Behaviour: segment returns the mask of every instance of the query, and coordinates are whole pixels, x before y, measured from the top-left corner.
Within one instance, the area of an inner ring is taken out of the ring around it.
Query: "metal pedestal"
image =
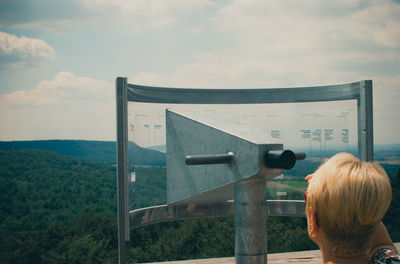
[[[260,179],[252,179],[239,184],[234,188],[234,206],[235,210],[234,214],[235,224],[235,252],[236,264],[267,264],[267,248],[266,199],[266,180],[262,178]]]

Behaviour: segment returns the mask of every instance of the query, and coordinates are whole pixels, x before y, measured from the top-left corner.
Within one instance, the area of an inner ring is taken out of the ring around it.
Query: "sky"
[[[198,0],[194,1],[170,0],[71,0],[67,1],[49,0],[0,0],[0,140],[82,139],[95,140],[115,140],[115,79],[119,76],[127,77],[129,83],[155,86],[197,88],[275,88],[339,84],[373,79],[374,95],[374,135],[376,144],[400,144],[400,1],[388,0],[340,0],[330,1],[308,0],[299,1],[257,0]]]

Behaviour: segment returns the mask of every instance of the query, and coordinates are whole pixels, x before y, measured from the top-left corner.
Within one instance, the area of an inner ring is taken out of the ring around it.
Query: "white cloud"
[[[330,2],[313,0],[305,1],[280,1],[236,0],[220,9],[216,16],[210,19],[216,31],[232,35],[233,43],[221,50],[204,52],[196,54],[194,61],[178,68],[170,74],[163,74],[155,72],[148,72],[132,75],[129,82],[163,86],[217,88],[287,87],[346,83],[366,79],[374,79],[375,127],[378,142],[387,141],[396,142],[400,140],[400,125],[396,113],[400,112],[399,76],[400,72],[400,5],[388,0],[354,1],[334,1]],[[385,128],[391,127],[390,131]]]
[[[34,65],[44,60],[52,59],[55,57],[55,53],[54,49],[43,40],[39,39],[24,37],[25,36],[18,37],[15,35],[9,34],[4,32],[0,32],[0,56],[1,60],[0,64],[9,64],[13,65],[18,64],[25,64]]]
[[[13,22],[23,27],[29,25],[34,28],[55,27],[67,28],[76,25],[82,26],[90,32],[104,32],[103,27],[113,28],[117,33],[129,31],[143,32],[144,39],[151,41],[167,42],[178,36],[192,46],[188,49],[182,44],[182,55],[172,53],[167,57],[180,62],[171,64],[181,66],[161,71],[152,70],[152,65],[146,64],[146,72],[138,73],[135,66],[135,72],[130,74],[129,82],[148,85],[210,88],[215,87],[227,88],[234,87],[281,87],[345,83],[365,79],[374,79],[377,124],[376,129],[382,129],[393,121],[378,121],[387,113],[400,113],[398,95],[398,80],[400,65],[400,5],[390,0],[348,0],[326,1],[313,0],[297,1],[293,0],[283,1],[237,0],[221,3],[209,0],[191,1],[134,0],[130,1],[118,0],[113,1],[99,0],[76,0],[64,14],[55,15],[43,7],[44,18],[37,16],[29,20]],[[85,103],[97,107],[96,103],[91,101],[81,101],[89,94],[81,93],[89,86],[81,86],[87,79],[61,72],[53,80],[41,83],[32,91],[20,91],[2,97],[2,103],[7,102],[7,109],[13,108],[26,113],[40,111],[46,116],[43,110],[51,104],[56,110],[60,104],[69,109],[81,109]],[[46,59],[54,57],[54,52],[25,53],[34,60],[39,58]],[[142,62],[140,56],[132,55],[127,53],[139,66]],[[44,6],[45,1],[39,1],[34,3],[37,11]],[[129,32],[123,40],[129,43],[131,36],[136,34]],[[193,46],[194,41],[204,41],[204,46],[197,43]],[[160,34],[163,29],[171,30],[172,36],[166,31]],[[91,95],[97,94],[104,99],[99,92],[94,91]],[[6,53],[5,49],[0,51],[3,57]],[[62,86],[69,81],[74,84]],[[152,53],[140,46],[145,52]],[[81,87],[74,92],[75,87]],[[132,49],[136,48],[133,42]]]
[[[221,50],[205,52],[197,54],[194,61],[177,69],[172,74],[162,76],[158,73],[148,73],[136,75],[133,79],[150,85],[153,80],[157,81],[164,80],[168,85],[179,84],[200,87],[224,87],[295,86],[349,82],[359,80],[361,76],[376,75],[375,70],[382,70],[386,67],[389,75],[400,66],[400,5],[388,0],[378,1],[336,1],[329,3],[312,0],[306,1],[267,1],[250,0],[246,1],[234,1],[230,4],[221,8],[217,15],[211,19],[216,29],[223,33],[230,33],[233,37],[234,43]],[[155,80],[153,75],[159,75]]]
[[[23,5],[13,1],[5,3],[0,2],[0,24],[11,28],[34,29],[39,29],[59,34],[74,32],[77,27],[80,29],[87,27],[91,29],[102,30],[106,28],[113,30],[128,32],[135,32],[165,28],[173,25],[203,10],[206,6],[213,5],[213,0],[207,0],[186,1],[176,0],[131,0],[127,1],[121,0],[115,0],[111,1],[103,0],[72,0],[59,2],[55,1],[41,0],[37,0],[32,3],[28,1]]]
[[[42,81],[33,89],[25,91],[17,91],[0,97],[0,122],[2,125],[0,132],[0,139],[5,139],[12,138],[16,140],[27,139],[45,139],[54,138],[55,134],[59,138],[72,139],[113,140],[115,137],[115,97],[113,85],[105,81],[84,77],[75,76],[72,72],[60,72],[51,80]]]
[[[141,31],[149,29],[157,29],[170,26],[202,10],[205,6],[212,5],[212,0],[206,0],[187,1],[175,0],[128,0],[130,1],[118,0],[111,1],[103,0],[79,0],[67,1],[55,4],[45,0],[38,0],[33,4],[29,4],[22,6],[17,4],[11,3],[7,5],[0,5],[4,10],[0,12],[0,23],[13,27],[22,28],[39,28],[55,32],[57,31],[68,32],[75,26],[87,25],[100,29],[106,27],[118,27],[118,31],[125,27],[132,31]]]
[[[163,28],[174,24],[202,10],[206,6],[211,4],[210,0],[185,1],[177,0],[171,0],[167,1],[161,0],[134,0],[130,1],[118,0],[113,1],[101,0],[81,0],[87,9],[91,10],[95,14],[96,20],[107,18],[108,21],[114,24],[126,26],[134,31],[140,31]]]

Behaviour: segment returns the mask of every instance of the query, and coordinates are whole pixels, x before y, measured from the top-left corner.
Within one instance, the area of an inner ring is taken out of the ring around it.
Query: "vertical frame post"
[[[373,151],[374,153],[373,144],[373,103],[372,80],[360,81],[360,95],[357,103],[358,109],[358,151],[360,159],[364,161],[373,161]]]
[[[118,77],[116,80],[116,110],[117,118],[116,122],[117,140],[116,148],[117,158],[117,193],[118,205],[117,203],[118,211],[118,254],[120,264],[126,264],[126,241],[129,241],[129,230],[127,188],[128,188],[128,143],[127,108],[127,78]]]

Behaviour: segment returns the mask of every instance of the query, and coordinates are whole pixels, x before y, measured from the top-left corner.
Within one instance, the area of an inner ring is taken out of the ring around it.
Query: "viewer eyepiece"
[[[271,150],[266,153],[265,164],[267,167],[274,168],[280,168],[288,170],[289,169],[293,168],[296,162],[296,160],[300,160],[305,159],[306,155],[304,152],[298,152],[294,153],[293,151],[289,150]]]

